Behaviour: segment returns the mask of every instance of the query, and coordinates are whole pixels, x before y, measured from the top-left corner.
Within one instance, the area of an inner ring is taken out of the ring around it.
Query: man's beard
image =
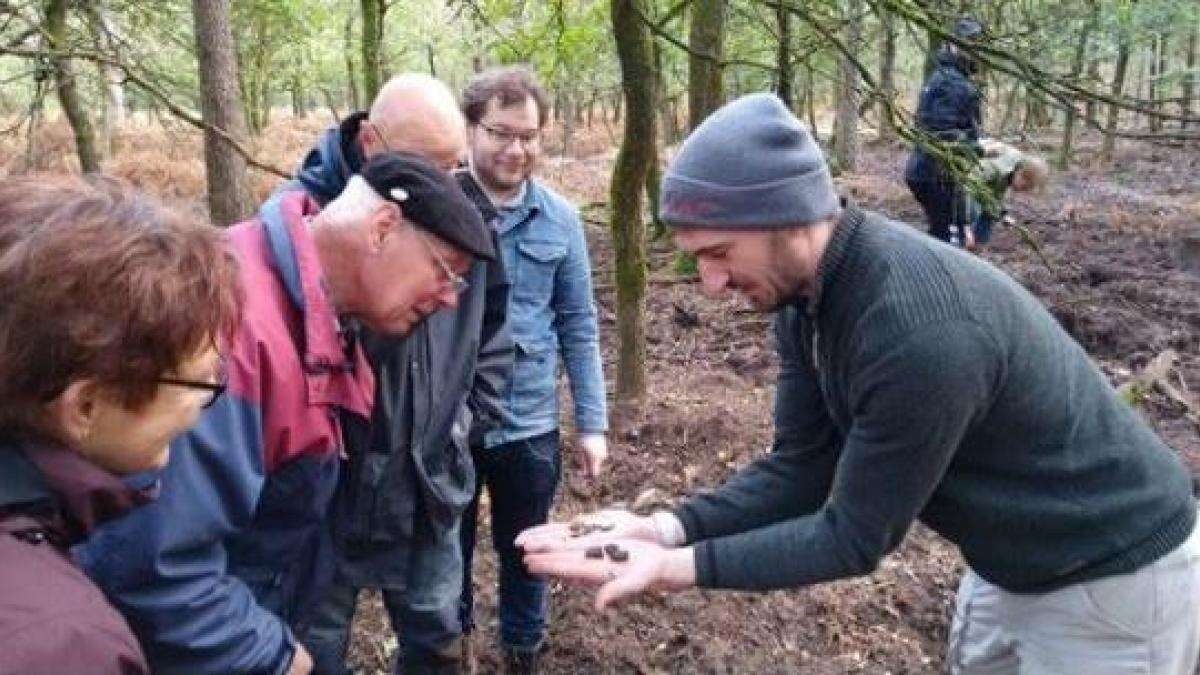
[[[505,192],[517,189],[531,174],[530,170],[523,170],[517,173],[517,178],[513,179],[502,176],[500,172],[496,170],[495,164],[482,168],[477,163],[477,169],[480,179],[487,185],[485,186],[494,191]]]
[[[767,313],[773,313],[801,298],[804,290],[804,271],[802,263],[795,258],[782,233],[772,237],[770,268],[765,280],[777,292],[774,300],[767,306],[755,305],[757,310]]]

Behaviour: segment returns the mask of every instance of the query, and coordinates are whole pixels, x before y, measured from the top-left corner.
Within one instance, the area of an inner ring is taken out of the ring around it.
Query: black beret
[[[475,205],[463,192],[455,179],[419,155],[401,152],[383,152],[372,157],[363,166],[360,175],[381,197],[400,206],[404,216],[416,225],[477,258],[488,261],[495,261],[496,254],[491,235]]]

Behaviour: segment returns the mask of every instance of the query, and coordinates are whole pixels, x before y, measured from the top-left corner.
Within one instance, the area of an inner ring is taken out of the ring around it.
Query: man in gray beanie
[[[969,567],[960,586],[946,665],[954,673],[1120,673],[1193,674],[1200,645],[1200,544],[1190,480],[1179,458],[1114,391],[1083,350],[1028,292],[1000,271],[970,254],[837,199],[821,152],[800,122],[772,95],[751,95],[717,110],[684,144],[662,182],[662,217],[674,228],[676,245],[696,256],[703,287],[710,294],[736,290],[762,311],[778,310],[776,329],[781,360],[773,450],[712,491],[645,518],[613,509],[525,531],[518,539],[530,571],[598,585],[598,608],[648,590],[680,590],[691,586],[767,591],[871,573],[918,519],[958,546]]]

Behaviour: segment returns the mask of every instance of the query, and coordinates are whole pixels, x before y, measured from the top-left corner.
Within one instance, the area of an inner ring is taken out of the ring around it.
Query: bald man
[[[333,582],[310,621],[297,627],[298,637],[312,653],[318,673],[345,673],[344,659],[359,589],[380,588],[393,626],[404,648],[398,668],[408,673],[458,673],[463,667],[462,629],[458,608],[463,578],[460,521],[473,495],[475,477],[467,436],[480,436],[500,418],[504,386],[513,366],[513,344],[505,323],[508,287],[502,264],[477,260],[462,278],[457,306],[440,310],[400,339],[349,326],[363,346],[378,386],[369,426],[350,420],[342,425],[346,452],[330,522],[334,545]],[[367,159],[386,151],[413,152],[448,172],[458,165],[466,150],[465,123],[454,96],[440,81],[420,73],[395,76],[382,88],[368,112],[358,112],[326,131],[308,154],[295,179],[279,189],[279,194],[302,189],[320,206],[336,196]],[[490,202],[473,193],[478,208],[493,216]]]
[[[369,110],[352,113],[338,125],[325,131],[301,164],[295,181],[285,185],[285,189],[301,187],[320,203],[326,203],[338,194],[351,175],[357,173],[365,158],[387,149],[419,154],[447,171],[454,169],[464,159],[466,150],[466,131],[465,122],[453,93],[441,81],[426,75],[413,73],[395,76],[383,86]]]

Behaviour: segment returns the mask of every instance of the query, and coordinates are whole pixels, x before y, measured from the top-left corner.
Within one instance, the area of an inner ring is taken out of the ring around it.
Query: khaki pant
[[[1110,674],[1191,675],[1196,672],[1200,642],[1200,526],[1182,545],[1153,563],[1134,572],[1076,584],[1046,594],[1015,594],[1001,589],[968,570],[960,583],[948,648],[947,667],[954,675],[1106,675]]]

